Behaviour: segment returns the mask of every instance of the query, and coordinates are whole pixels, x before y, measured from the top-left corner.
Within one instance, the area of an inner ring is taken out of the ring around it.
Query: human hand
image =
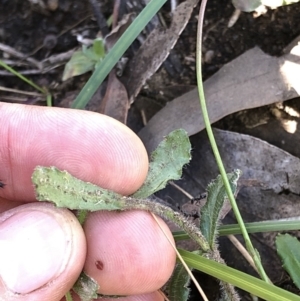
[[[33,170],[37,165],[52,166],[68,171],[78,178],[125,195],[131,194],[142,185],[148,170],[148,159],[145,149],[138,137],[125,126],[109,117],[91,112],[0,103],[0,180],[6,185],[0,189],[0,300],[24,301],[31,300],[59,301],[72,286],[83,268],[86,273],[99,282],[101,294],[135,295],[122,299],[128,301],[164,300],[157,290],[167,281],[171,274],[175,263],[175,253],[157,224],[148,212],[135,211],[121,212],[96,212],[89,215],[83,230],[75,217],[69,210],[57,208],[50,204],[34,202],[35,198],[31,177]],[[160,220],[169,237],[171,233],[165,224]],[[74,300],[79,300],[75,295]]]

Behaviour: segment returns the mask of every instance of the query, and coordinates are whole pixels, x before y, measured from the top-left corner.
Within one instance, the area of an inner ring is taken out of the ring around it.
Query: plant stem
[[[199,230],[199,229],[180,213],[173,210],[169,207],[153,201],[146,199],[137,199],[129,197],[126,197],[126,201],[122,205],[122,210],[133,210],[131,209],[146,210],[152,212],[174,223],[186,232],[192,240],[193,240],[197,243],[204,252],[210,252],[209,245],[205,238]]]
[[[46,102],[47,106],[51,107],[52,105],[52,98],[51,94],[47,93],[46,98]]]
[[[200,248],[206,252],[210,252],[209,244],[198,228],[180,213],[173,210],[169,207],[148,199],[139,199],[132,197],[125,197],[109,190],[103,189],[93,184],[82,181],[72,176],[66,171],[61,171],[54,167],[48,168],[36,167],[31,179],[36,187],[36,196],[39,201],[49,201],[55,203],[57,207],[69,208],[71,210],[80,210],[80,213],[84,213],[84,211],[115,210],[130,210],[134,209],[150,211],[173,222],[185,231],[192,239],[198,243]]]
[[[65,297],[66,301],[73,301],[73,299],[70,291],[68,291],[65,295]]]
[[[211,249],[206,239],[198,228],[193,224],[188,221],[183,215],[178,212],[172,210],[171,208],[156,202],[151,201],[146,199],[137,199],[129,197],[126,197],[126,202],[122,204],[122,210],[130,210],[135,209],[146,210],[156,214],[171,221],[184,230],[188,234],[190,238],[194,240],[206,254],[207,257],[222,264],[226,265],[224,261],[221,257],[219,252],[217,248]],[[239,301],[240,299],[233,286],[229,283],[224,282],[222,283],[223,291],[224,296],[229,297],[231,301]]]
[[[299,219],[297,218],[294,220],[283,220],[285,219],[279,220],[266,221],[247,223],[244,224],[248,233],[270,232],[299,230],[300,228]],[[220,236],[241,234],[241,227],[237,224],[230,224],[226,225],[221,225],[218,229],[218,235]],[[189,238],[187,234],[183,231],[177,231],[172,233],[174,237],[178,242],[180,240],[184,240]]]
[[[202,80],[202,67],[201,63],[202,49],[202,38],[203,26],[204,14],[207,0],[202,0],[200,8],[198,22],[197,45],[196,55],[197,57],[196,61],[197,79],[198,90],[199,94],[200,104],[202,111],[203,117],[207,132],[214,155],[221,175],[223,180],[224,185],[234,213],[241,230],[243,236],[245,241],[246,247],[248,251],[252,257],[262,279],[270,284],[269,279],[265,272],[260,260],[259,256],[257,252],[254,248],[251,241],[246,229],[242,218],[231,189],[221,157],[214,137],[209,118],[205,100],[204,91]]]
[[[87,217],[88,213],[88,211],[86,210],[78,210],[77,214],[76,215],[78,220],[81,225],[83,225]]]
[[[40,87],[15,70],[2,61],[0,59],[0,66],[4,67],[7,70],[18,77],[25,82],[44,94],[45,94],[45,90]]]

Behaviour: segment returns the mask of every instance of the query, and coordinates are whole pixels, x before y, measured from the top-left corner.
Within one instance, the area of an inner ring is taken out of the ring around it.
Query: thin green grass
[[[252,257],[262,279],[269,283],[269,279],[265,272],[260,260],[259,254],[257,252],[254,248],[251,241],[246,229],[241,215],[235,200],[235,198],[231,189],[223,163],[215,140],[209,118],[205,99],[204,92],[202,77],[202,64],[201,60],[202,54],[202,38],[203,26],[204,14],[207,0],[202,0],[200,10],[198,21],[197,45],[196,56],[196,67],[197,81],[200,103],[202,113],[208,136],[220,173],[222,177],[225,188],[232,207],[234,213],[241,230],[243,236],[245,241],[246,247],[248,251]]]
[[[272,221],[267,221],[248,223],[244,224],[248,233],[273,232],[300,230],[300,220],[276,220]],[[221,225],[218,230],[220,236],[242,234],[239,224],[230,224],[228,225]],[[183,231],[177,231],[173,232],[173,236],[176,241],[182,240],[189,239],[189,236]]]
[[[36,89],[38,91],[45,95],[46,99],[47,106],[52,106],[52,97],[50,93],[45,89],[40,87],[24,76],[9,66],[1,60],[0,61],[0,66],[1,66],[13,74],[18,77],[29,85]]]

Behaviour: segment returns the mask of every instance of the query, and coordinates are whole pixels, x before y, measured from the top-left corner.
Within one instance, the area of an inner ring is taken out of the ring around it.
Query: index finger
[[[81,179],[125,195],[133,193],[142,185],[148,170],[148,159],[146,151],[141,141],[129,128],[108,116],[86,111],[56,108],[51,108],[13,104],[0,103],[0,135],[1,139],[0,150],[0,179],[6,186],[0,190],[0,197],[11,200],[28,201],[35,201],[34,190],[31,181],[32,172],[37,165],[48,166],[55,166],[60,169],[69,171],[73,175]]]

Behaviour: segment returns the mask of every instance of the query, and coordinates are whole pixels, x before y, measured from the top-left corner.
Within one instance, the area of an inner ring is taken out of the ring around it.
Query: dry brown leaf
[[[236,59],[224,66],[204,83],[204,87],[209,116],[212,124],[223,117],[238,111],[261,106],[290,99],[298,96],[300,92],[300,83],[295,75],[300,74],[300,45],[293,47],[290,53],[280,58],[270,56],[264,53],[259,48],[254,48],[246,52]],[[200,108],[197,88],[191,91],[175,99],[155,115],[140,132],[139,135],[150,153],[156,147],[163,137],[173,130],[179,128],[184,128],[191,136],[204,128],[204,124]]]
[[[124,15],[122,19],[117,25],[105,38],[105,44],[108,52],[111,49],[116,42],[122,35],[126,30],[132,22],[135,15],[134,13],[129,13],[131,14]]]
[[[127,119],[127,115],[129,107],[129,104],[127,92],[123,84],[117,78],[114,69],[110,73],[107,85],[106,92],[97,111],[100,113],[107,115],[125,124]]]
[[[128,64],[123,74],[122,79],[127,89],[130,101],[132,103],[147,79],[151,77],[166,59],[170,51],[174,46],[184,28],[189,20],[194,7],[198,2],[198,0],[187,0],[176,7],[176,9],[173,13],[172,21],[170,27],[166,29],[161,26],[157,27],[151,32],[134,57]]]

